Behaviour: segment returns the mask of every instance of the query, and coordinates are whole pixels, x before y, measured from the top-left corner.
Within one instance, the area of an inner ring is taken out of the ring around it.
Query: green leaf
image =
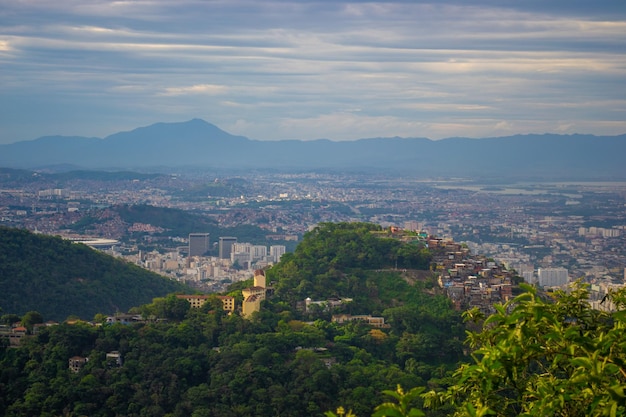
[[[616,400],[623,400],[625,397],[624,390],[624,386],[618,384],[607,388],[611,396]]]

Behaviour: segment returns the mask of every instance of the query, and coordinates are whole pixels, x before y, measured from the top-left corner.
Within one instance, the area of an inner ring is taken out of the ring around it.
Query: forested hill
[[[470,333],[464,345],[465,326],[447,298],[438,292],[432,274],[424,270],[423,279],[412,280],[396,268],[428,265],[430,252],[410,236],[396,236],[372,224],[322,224],[307,235],[296,251],[266,272],[275,291],[269,291],[259,310],[246,319],[237,312],[227,315],[219,298],[213,295],[201,308],[190,308],[189,302],[169,294],[139,308],[143,317],[162,319],[128,324],[62,323],[23,337],[19,346],[9,347],[10,337],[0,337],[0,415],[10,417],[50,416],[135,417],[194,417],[335,416],[371,416],[426,417],[495,415],[502,416],[626,416],[626,293],[624,289],[608,295],[608,302],[621,310],[614,313],[591,310],[583,286],[555,294],[547,300],[528,285],[520,296],[496,308],[496,313],[487,319],[482,330]],[[345,304],[308,309],[296,307],[304,295],[324,300],[326,296],[353,298]],[[252,281],[233,284],[229,293],[241,303],[242,289]],[[476,320],[471,326],[480,330],[481,314],[471,309],[465,317]],[[7,314],[0,317],[2,323],[18,323],[20,319]],[[27,312],[20,323],[28,328],[34,317]],[[15,243],[35,238],[29,234],[18,234]],[[371,315],[385,322],[363,320]]]
[[[91,320],[96,313],[112,313],[150,302],[153,298],[177,291],[184,291],[184,287],[173,281],[102,253],[81,244],[76,244],[58,237],[39,235],[23,230],[0,227],[0,306],[4,313],[23,314],[29,311],[39,311],[46,320],[63,320],[72,315]]]
[[[392,389],[399,383],[408,388],[428,383],[434,386],[446,384],[445,376],[463,357],[464,328],[460,316],[446,297],[433,291],[434,280],[408,282],[394,267],[409,264],[428,254],[419,242],[405,243],[386,234],[379,226],[367,224],[338,224],[324,223],[305,236],[295,253],[265,272],[275,287],[251,318],[245,318],[238,312],[227,316],[218,297],[212,298],[202,308],[192,309],[186,301],[169,296],[139,307],[142,316],[166,319],[128,325],[118,324],[98,326],[64,324],[43,328],[38,334],[27,337],[19,348],[3,348],[0,339],[0,391],[0,415],[13,416],[51,415],[128,416],[218,416],[223,417],[260,416],[321,416],[341,405],[366,417],[384,399],[383,390]],[[301,305],[307,296],[322,302],[329,297],[340,297],[348,302],[338,306],[306,309]],[[78,373],[68,369],[68,360],[75,356],[90,359]],[[229,292],[241,307],[242,289],[252,282],[242,282],[231,285]],[[109,366],[105,356],[113,350],[123,356],[122,366]],[[361,317],[384,318],[384,325],[372,326]],[[348,319],[343,324],[331,319],[334,314]]]
[[[387,288],[395,279],[380,279],[382,270],[409,269],[428,270],[432,256],[424,244],[415,239],[409,242],[404,242],[391,236],[388,230],[383,230],[380,226],[367,223],[322,223],[312,231],[307,233],[297,247],[294,253],[284,255],[280,263],[268,271],[268,278],[275,283],[276,294],[287,301],[292,302],[310,297],[314,299],[323,299],[331,297],[354,297],[357,305],[362,307],[364,312],[381,311],[389,306],[395,296],[403,296]]]

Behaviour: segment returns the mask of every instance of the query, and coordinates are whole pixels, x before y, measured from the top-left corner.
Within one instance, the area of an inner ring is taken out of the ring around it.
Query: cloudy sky
[[[178,122],[200,117],[229,132],[260,140],[328,138],[334,140],[395,136],[441,138],[455,136],[486,137],[525,133],[588,133],[610,135],[626,133],[626,5],[623,0],[441,0],[437,1],[241,0],[0,0],[0,144],[55,134],[100,137],[157,122]]]

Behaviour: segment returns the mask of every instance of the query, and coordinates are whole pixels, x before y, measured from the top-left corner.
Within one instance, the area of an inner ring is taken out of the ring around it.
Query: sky
[[[180,122],[199,117],[231,133],[259,140],[312,139],[351,140],[374,137],[490,137],[534,133],[617,135],[626,133],[626,3],[622,0],[441,0],[437,1],[245,0],[0,0],[0,145],[47,135],[72,135],[101,137],[158,122]]]

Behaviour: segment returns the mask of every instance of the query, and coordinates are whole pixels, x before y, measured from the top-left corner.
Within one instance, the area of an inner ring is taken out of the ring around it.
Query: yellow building
[[[193,308],[199,308],[203,306],[205,304],[209,297],[208,295],[192,295],[185,294],[181,295],[177,295],[177,298],[182,299],[184,299],[189,302],[190,306]]]
[[[259,287],[266,288],[266,279],[264,270],[255,270],[254,275],[254,285],[255,287]]]
[[[262,301],[260,296],[256,294],[252,294],[244,299],[242,307],[242,316],[245,318],[251,318],[252,314],[256,312],[260,311],[261,300]]]
[[[199,308],[203,306],[211,296],[209,295],[194,295],[184,294],[182,295],[177,295],[177,298],[184,299],[189,302],[192,308]],[[217,296],[222,302],[223,306],[223,310],[229,313],[234,312],[235,308],[235,301],[234,297],[230,296]]]
[[[231,296],[218,296],[218,297],[222,302],[224,311],[227,311],[229,314],[235,311],[235,298]]]
[[[389,328],[391,325],[386,324],[383,317],[379,317],[368,315],[359,315],[341,314],[339,315],[333,315],[331,321],[334,323],[342,324],[355,321],[361,321],[366,323],[374,327],[379,328]]]
[[[260,298],[260,300],[265,300],[266,296],[266,291],[264,287],[257,286],[253,286],[248,288],[242,289],[242,292],[244,300],[253,295],[254,295]]]
[[[261,301],[266,300],[266,281],[265,272],[262,270],[255,270],[254,275],[254,286],[248,288],[242,289],[242,293],[244,300],[242,304],[242,316],[245,318],[250,318],[253,312],[260,311]]]

